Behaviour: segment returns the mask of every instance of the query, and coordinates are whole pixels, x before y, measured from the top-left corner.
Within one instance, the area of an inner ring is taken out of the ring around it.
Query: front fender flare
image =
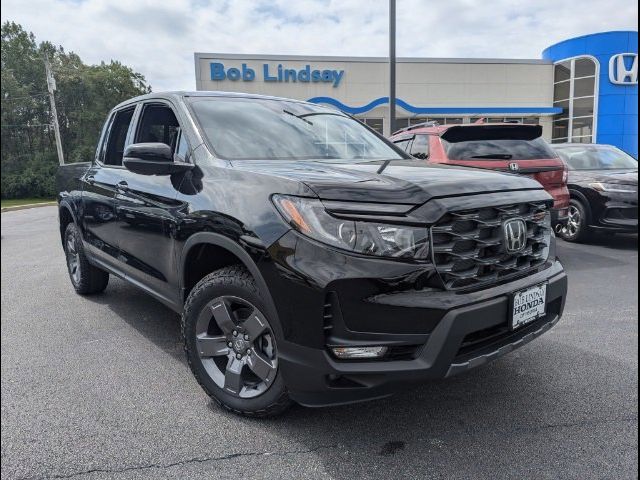
[[[180,292],[183,306],[185,290],[184,281],[185,265],[188,253],[195,246],[201,244],[210,244],[224,249],[236,256],[253,276],[264,300],[267,308],[269,317],[274,319],[281,337],[282,335],[281,325],[280,323],[274,301],[266,282],[255,262],[249,253],[240,245],[228,237],[211,232],[198,232],[189,237],[183,246],[178,263],[179,269]]]
[[[587,219],[587,225],[591,224],[592,220],[593,214],[590,203],[586,196],[580,190],[574,189],[569,189],[570,197],[580,201],[586,209],[588,218]]]

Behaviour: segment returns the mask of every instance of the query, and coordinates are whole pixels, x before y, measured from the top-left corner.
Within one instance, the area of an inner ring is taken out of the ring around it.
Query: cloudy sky
[[[238,0],[234,1],[198,0],[1,0],[1,19],[18,22],[35,34],[38,40],[49,40],[79,54],[88,64],[117,59],[145,75],[155,91],[195,88],[193,52],[323,55],[385,56],[388,52],[387,35],[388,0]],[[542,50],[552,43],[573,36],[607,30],[638,30],[638,10],[635,0],[397,0],[398,56],[539,58]]]

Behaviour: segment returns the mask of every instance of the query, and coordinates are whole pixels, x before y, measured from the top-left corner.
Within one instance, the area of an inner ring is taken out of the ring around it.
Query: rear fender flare
[[[79,228],[81,227],[78,221],[78,218],[70,201],[65,199],[60,201],[58,208],[59,222],[60,223],[61,213],[66,210],[70,215],[74,224]],[[64,242],[64,232],[61,230],[61,241]],[[60,227],[61,228],[61,224]]]

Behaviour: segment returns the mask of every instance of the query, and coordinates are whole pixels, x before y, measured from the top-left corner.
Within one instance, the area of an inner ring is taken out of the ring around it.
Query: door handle
[[[116,189],[120,192],[125,192],[129,191],[128,183],[125,181],[121,181],[116,184]]]

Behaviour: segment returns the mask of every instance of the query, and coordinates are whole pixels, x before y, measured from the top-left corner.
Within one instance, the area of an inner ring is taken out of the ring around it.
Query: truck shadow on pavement
[[[186,362],[180,329],[180,316],[158,301],[122,280],[111,275],[107,289],[102,294],[84,297],[88,300],[107,307],[117,316],[166,353],[178,360],[186,366]]]
[[[582,244],[586,246],[596,246],[619,250],[638,250],[638,234],[620,234],[602,233],[592,234],[589,239]]]
[[[283,439],[294,437],[306,444],[306,451],[314,453],[332,478],[603,478],[611,474],[611,464],[624,465],[629,471],[633,470],[637,421],[637,408],[633,394],[620,390],[620,385],[634,385],[638,370],[612,359],[549,339],[542,338],[507,357],[458,377],[411,386],[387,399],[348,406],[310,410],[297,407],[289,415],[269,421],[264,428],[278,431]]]
[[[302,461],[307,456],[332,478],[384,478],[383,470],[397,478],[419,478],[429,475],[439,478],[496,478],[496,471],[505,471],[505,477],[528,477],[541,468],[555,478],[586,478],[607,476],[612,461],[624,468],[633,468],[634,433],[637,423],[637,397],[619,385],[634,385],[637,380],[637,367],[567,340],[551,331],[547,335],[496,362],[451,379],[406,386],[397,394],[387,399],[346,406],[317,409],[295,407],[281,417],[259,420],[238,417],[210,403],[203,415],[222,416],[237,423],[238,429],[271,439],[260,452],[252,452],[242,461],[248,464],[270,456],[270,462]],[[179,316],[158,302],[115,278],[103,295],[90,297],[91,301],[107,306],[120,318],[171,357],[184,365],[184,376],[191,375],[185,361],[179,326]],[[234,449],[242,451],[241,441]]]

